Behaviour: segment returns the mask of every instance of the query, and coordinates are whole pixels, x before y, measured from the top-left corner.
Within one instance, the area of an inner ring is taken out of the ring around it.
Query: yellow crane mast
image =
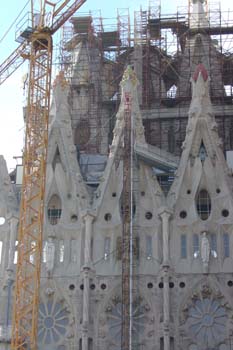
[[[32,23],[31,32],[26,39],[0,66],[0,84],[8,78],[23,62],[27,58],[30,63],[29,81],[27,105],[25,144],[23,162],[24,166],[20,213],[20,221],[18,239],[18,258],[16,274],[15,295],[12,322],[12,337],[11,350],[37,349],[37,329],[39,298],[40,276],[43,230],[44,204],[46,169],[46,162],[48,143],[48,122],[50,102],[51,75],[52,65],[52,36],[87,0],[65,0],[58,6],[49,0],[43,0],[41,6],[39,21],[35,21],[36,17],[34,13],[33,2],[31,0]],[[46,8],[50,8],[50,24],[46,23]]]

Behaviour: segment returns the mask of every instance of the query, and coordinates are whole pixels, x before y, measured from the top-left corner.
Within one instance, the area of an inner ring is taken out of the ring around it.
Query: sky
[[[26,63],[20,68],[0,86],[1,125],[0,128],[0,154],[4,156],[7,162],[9,172],[13,170],[19,160],[12,158],[21,156],[24,142],[23,108],[26,100],[26,93],[23,82],[25,76],[28,71],[28,64]],[[4,6],[1,7],[0,16],[0,64],[15,50],[18,45],[15,41],[15,37],[16,25],[26,13],[30,9],[29,6],[30,1],[26,0],[14,0],[4,2]],[[159,0],[126,0],[99,0],[98,2],[94,0],[88,0],[79,10],[80,15],[89,12],[90,9],[94,15],[99,9],[103,18],[112,18],[113,24],[117,13],[117,9],[123,9],[128,8],[131,15],[131,23],[133,23],[133,13],[140,10],[140,6],[146,10],[149,2],[153,6],[157,4]],[[187,6],[188,0],[162,0],[161,7],[161,12],[170,14],[177,12],[177,6]],[[227,10],[230,2],[226,0],[221,1],[222,8]],[[26,4],[28,4],[20,16],[18,16]],[[18,20],[16,21],[17,16]]]

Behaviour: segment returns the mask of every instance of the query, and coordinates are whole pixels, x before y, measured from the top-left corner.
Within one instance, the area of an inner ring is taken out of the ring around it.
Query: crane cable
[[[25,5],[16,18],[7,30],[0,40],[0,43],[2,43],[2,42],[8,34],[18,19],[21,15],[23,11],[24,11],[28,4],[29,4],[30,0],[28,0]]]

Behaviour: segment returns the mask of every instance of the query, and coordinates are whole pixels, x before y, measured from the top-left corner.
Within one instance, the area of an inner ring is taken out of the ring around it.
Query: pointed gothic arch
[[[59,221],[61,217],[62,211],[62,206],[60,197],[56,194],[53,194],[50,198],[48,203],[48,207],[47,214],[49,222],[52,225],[56,225]]]
[[[209,218],[211,211],[211,199],[209,194],[207,190],[203,188],[197,193],[196,200],[196,207],[198,215],[202,220],[206,220]]]

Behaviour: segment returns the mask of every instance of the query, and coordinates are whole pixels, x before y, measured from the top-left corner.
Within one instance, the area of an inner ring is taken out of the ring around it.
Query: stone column
[[[1,326],[1,330],[0,343],[1,341],[0,349],[8,349],[8,345],[11,339],[11,330],[10,317],[12,298],[12,287],[14,280],[14,264],[15,244],[17,237],[17,230],[18,220],[15,216],[11,216],[8,220],[10,230],[9,231],[9,239],[7,242],[5,249],[8,249],[8,254],[4,255],[5,257],[4,265],[6,266],[5,274],[4,275],[4,279],[2,287],[3,287],[5,296],[4,295],[4,300],[5,316],[1,315],[1,319],[5,319],[3,324]]]
[[[170,256],[169,247],[169,221],[172,214],[172,213],[169,209],[165,208],[164,208],[160,211],[159,215],[162,221],[162,228],[163,246],[163,266],[165,266],[169,265]]]
[[[162,208],[159,215],[162,221],[162,226],[163,248],[163,261],[162,265],[163,271],[163,328],[164,346],[164,350],[170,350],[170,330],[169,332],[170,324],[170,306],[169,283],[170,254],[169,249],[169,221],[171,217],[172,213],[168,208]]]
[[[89,293],[91,266],[92,261],[91,260],[91,242],[94,216],[89,213],[88,213],[83,217],[85,224],[85,236],[84,259],[84,265],[82,270],[83,274],[83,309],[82,332],[82,349],[84,350],[88,350],[88,339],[89,321],[90,323],[89,317],[90,297]]]
[[[164,350],[169,350],[170,348],[170,334],[169,330],[170,314],[170,305],[169,286],[169,271],[168,273],[169,268],[164,266],[163,269],[163,286],[164,284],[163,292],[164,290],[163,297],[163,323],[164,343]]]

